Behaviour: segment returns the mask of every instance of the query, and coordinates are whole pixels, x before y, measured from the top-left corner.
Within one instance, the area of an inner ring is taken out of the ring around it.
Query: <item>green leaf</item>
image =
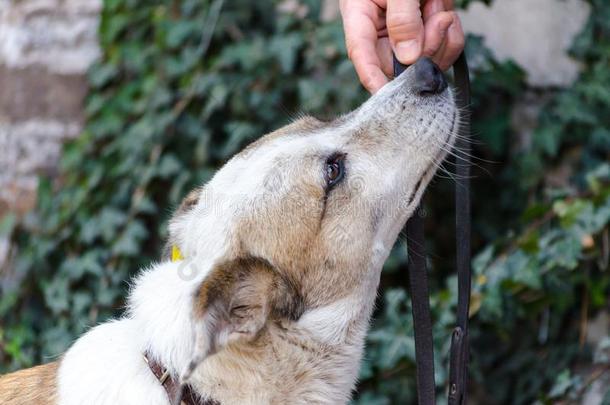
[[[199,22],[195,21],[183,20],[179,20],[170,26],[166,36],[166,45],[170,48],[177,48],[184,45],[189,37],[200,36],[202,28]]]

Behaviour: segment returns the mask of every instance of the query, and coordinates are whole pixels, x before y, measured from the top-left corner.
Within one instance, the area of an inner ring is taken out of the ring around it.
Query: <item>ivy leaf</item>
[[[193,37],[200,36],[202,28],[199,22],[188,20],[179,20],[170,26],[167,32],[165,40],[166,42],[166,46],[171,49],[174,49],[184,45],[189,37]]]
[[[113,254],[120,255],[131,256],[138,255],[141,243],[148,234],[146,227],[139,221],[133,221],[128,223],[127,227],[123,231],[112,247]]]
[[[561,140],[561,126],[558,124],[551,124],[546,126],[539,128],[534,132],[533,137],[536,146],[549,156],[553,157],[557,154]]]
[[[303,37],[297,33],[293,33],[284,36],[273,38],[269,46],[269,51],[276,56],[280,63],[282,73],[286,74],[292,72],[298,55],[298,52],[303,43]]]

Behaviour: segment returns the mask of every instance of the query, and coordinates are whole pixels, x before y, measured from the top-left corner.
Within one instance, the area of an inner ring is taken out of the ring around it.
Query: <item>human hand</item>
[[[412,64],[421,56],[428,56],[443,70],[448,69],[457,58],[464,48],[464,35],[459,18],[453,10],[453,0],[340,0],[340,7],[345,33],[348,55],[354,64],[361,83],[372,93],[380,89],[393,75],[392,50],[402,64]]]

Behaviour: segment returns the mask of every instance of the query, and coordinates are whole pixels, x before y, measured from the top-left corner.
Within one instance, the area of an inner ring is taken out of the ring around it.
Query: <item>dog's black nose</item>
[[[421,95],[430,95],[439,94],[447,88],[447,82],[442,72],[436,64],[426,57],[422,57],[414,64],[415,74],[415,82],[414,89]]]

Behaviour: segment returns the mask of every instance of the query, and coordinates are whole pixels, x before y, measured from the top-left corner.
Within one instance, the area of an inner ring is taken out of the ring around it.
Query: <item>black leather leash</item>
[[[470,264],[471,260],[470,243],[471,234],[470,211],[470,146],[469,142],[470,132],[470,118],[468,110],[470,103],[470,86],[469,73],[465,55],[462,53],[453,66],[455,85],[457,89],[456,102],[461,114],[459,133],[455,146],[456,161],[455,198],[456,224],[456,269],[458,281],[457,325],[453,330],[451,343],[448,405],[466,405],[467,395],[469,349],[468,340],[468,321],[471,281]],[[434,354],[432,327],[429,302],[428,281],[425,258],[424,223],[419,207],[407,223],[409,286],[412,303],[416,357],[417,391],[419,405],[435,405]],[[396,77],[406,69],[394,56],[394,76]]]

